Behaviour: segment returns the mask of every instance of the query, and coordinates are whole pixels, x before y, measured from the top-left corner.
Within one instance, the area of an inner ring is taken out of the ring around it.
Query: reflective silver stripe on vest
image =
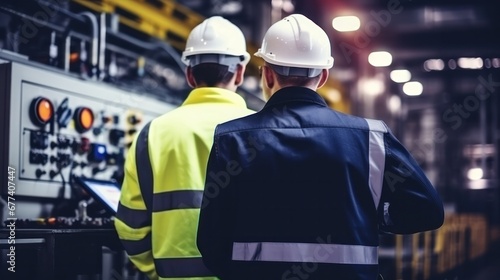
[[[378,264],[378,247],[355,245],[331,244],[305,243],[289,243],[257,242],[245,243],[233,242],[232,260],[239,261],[260,261],[283,262],[311,262],[315,263],[346,264],[373,265]]]
[[[385,152],[384,133],[388,131],[384,124],[380,121],[376,120],[366,119],[370,130],[369,135],[369,184],[375,206],[377,209],[379,204],[382,190],[384,169],[385,167]]]
[[[203,195],[203,190],[177,190],[179,191],[174,191],[159,193],[155,193],[153,196],[153,212],[159,212],[178,209],[185,209],[200,208],[201,206]]]
[[[208,277],[213,275],[205,266],[203,262],[201,257],[194,257],[190,258],[186,257],[187,258],[173,258],[155,259],[154,261],[156,270],[159,276],[163,278],[178,278],[201,277]]]

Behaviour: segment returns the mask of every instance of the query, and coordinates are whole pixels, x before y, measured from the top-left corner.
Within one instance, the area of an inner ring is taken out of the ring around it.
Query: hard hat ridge
[[[287,67],[295,68],[318,69],[328,69],[332,67],[334,60],[331,54],[331,47],[329,38],[325,31],[308,18],[300,14],[292,14],[273,24],[267,31],[264,37],[261,48],[253,55],[262,58],[270,64],[284,67],[281,74],[286,75],[313,76],[321,71],[304,71],[296,70],[290,71]]]
[[[213,16],[206,19],[192,30],[188,37],[185,49],[182,54],[182,61],[187,65],[193,66],[197,64],[210,62],[215,63],[222,60],[222,65],[227,65],[231,67],[235,61],[234,59],[224,59],[220,57],[238,57],[240,60],[235,64],[244,64],[248,63],[250,56],[246,49],[246,43],[245,38],[241,30],[235,25],[226,19],[220,16]],[[218,59],[214,61],[213,57],[206,60],[206,55],[218,55]],[[201,58],[195,58],[200,55],[204,56]]]

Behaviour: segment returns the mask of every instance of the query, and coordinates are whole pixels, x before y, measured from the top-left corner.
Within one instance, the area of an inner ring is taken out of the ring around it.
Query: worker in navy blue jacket
[[[255,55],[266,61],[262,69],[262,87],[269,99],[264,108],[258,113],[218,125],[208,163],[204,194],[198,227],[197,244],[206,266],[221,279],[283,280],[378,279],[378,248],[380,231],[399,234],[406,234],[437,229],[443,224],[444,213],[441,199],[415,160],[389,130],[384,122],[347,115],[331,110],[316,91],[328,79],[328,70],[333,64],[328,37],[322,29],[303,15],[293,14],[275,23],[267,30],[262,46]]]

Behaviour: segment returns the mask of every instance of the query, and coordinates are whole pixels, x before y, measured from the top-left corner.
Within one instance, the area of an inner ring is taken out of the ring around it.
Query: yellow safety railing
[[[395,253],[394,258],[395,275],[396,279],[404,279],[405,274],[408,279],[415,280],[423,280],[430,279],[435,276],[443,274],[469,262],[473,261],[487,253],[489,244],[493,241],[500,242],[500,228],[489,229],[488,222],[484,216],[477,214],[447,214],[443,226],[437,230],[409,235],[395,235]],[[411,252],[411,259],[405,259],[403,252]],[[404,267],[411,267],[411,273],[404,273]]]

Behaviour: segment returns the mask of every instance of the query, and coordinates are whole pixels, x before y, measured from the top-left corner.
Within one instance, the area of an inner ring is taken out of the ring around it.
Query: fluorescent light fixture
[[[441,59],[429,59],[424,62],[424,69],[429,72],[430,71],[434,70],[435,71],[439,71],[443,70],[445,65],[443,60]]]
[[[411,74],[408,70],[402,69],[398,70],[394,70],[390,72],[390,76],[391,80],[397,83],[401,83],[408,82],[411,78]]]
[[[334,18],[332,21],[332,25],[334,29],[340,32],[346,32],[355,31],[359,29],[360,27],[360,20],[358,17],[354,16],[341,16]]]
[[[492,66],[495,68],[500,68],[500,60],[499,58],[495,58],[493,59],[492,60]]]
[[[484,67],[487,68],[491,68],[492,66],[491,60],[489,58],[485,58],[487,59],[484,59]]]
[[[467,69],[481,69],[483,66],[483,62],[482,58],[469,58],[463,57],[458,59],[458,65],[460,68]]]
[[[372,66],[377,67],[384,67],[389,66],[392,62],[392,56],[389,52],[385,51],[376,51],[378,52],[373,52],[369,54],[368,59],[369,62]]]
[[[403,91],[406,95],[411,96],[416,96],[421,95],[423,91],[423,87],[421,83],[416,81],[411,81],[413,82],[408,82],[403,85]]]
[[[484,174],[482,169],[478,167],[474,168],[472,168],[468,170],[467,175],[468,179],[474,181],[482,179]]]
[[[223,14],[230,15],[236,14],[240,12],[243,8],[243,6],[241,2],[234,1],[230,1],[221,5],[220,10],[219,12]]]
[[[453,70],[455,70],[457,66],[456,61],[454,59],[450,59],[448,62],[448,67]]]

